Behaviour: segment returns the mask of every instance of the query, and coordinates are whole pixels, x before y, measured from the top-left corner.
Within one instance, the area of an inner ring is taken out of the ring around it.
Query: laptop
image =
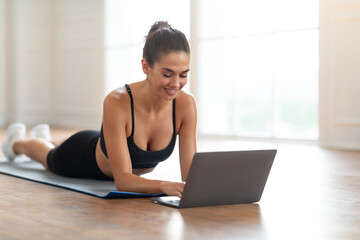
[[[191,165],[181,199],[175,196],[160,196],[150,198],[152,202],[179,208],[200,207],[207,206],[252,203],[260,201],[268,177],[277,151],[278,150],[270,150],[235,151],[229,152],[204,152],[195,154]]]

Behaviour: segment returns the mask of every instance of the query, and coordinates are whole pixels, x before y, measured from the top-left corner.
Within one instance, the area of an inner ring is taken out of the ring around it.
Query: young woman
[[[195,99],[191,95],[181,90],[187,83],[190,60],[190,50],[188,42],[184,34],[178,30],[174,29],[166,22],[156,22],[149,31],[143,51],[142,68],[146,76],[145,80],[124,86],[114,90],[106,96],[103,106],[103,123],[100,131],[87,130],[76,133],[61,144],[56,146],[49,141],[49,129],[46,124],[38,125],[31,130],[32,139],[25,140],[26,126],[17,122],[9,126],[7,132],[8,137],[2,148],[5,156],[10,160],[21,154],[25,154],[32,159],[43,164],[46,169],[63,176],[99,179],[114,179],[118,191],[138,192],[152,194],[163,192],[168,195],[182,196],[184,182],[175,182],[145,179],[139,175],[152,171],[158,163],[168,158],[173,151],[176,141],[176,135],[179,135],[179,152],[182,181],[186,180],[193,156],[196,151],[196,133],[197,115]]]

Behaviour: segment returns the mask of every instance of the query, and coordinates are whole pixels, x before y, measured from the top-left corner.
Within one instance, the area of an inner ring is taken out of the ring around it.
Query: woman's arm
[[[197,113],[196,102],[193,96],[189,94],[185,93],[181,97],[180,101],[176,101],[178,110],[177,112],[181,113],[180,118],[181,116],[181,123],[179,133],[179,150],[180,162],[182,181],[186,181],[190,167],[193,157],[197,150],[196,137],[197,129],[196,131],[197,123]]]
[[[169,195],[175,195],[181,197],[181,195],[184,185],[183,183],[179,183],[155,180],[149,180],[133,174],[131,161],[127,143],[127,130],[129,120],[131,117],[130,101],[125,90],[121,88],[121,89],[111,93],[105,98],[103,109],[103,130],[108,156],[116,187],[120,191],[137,192],[151,194],[161,193],[163,192]]]

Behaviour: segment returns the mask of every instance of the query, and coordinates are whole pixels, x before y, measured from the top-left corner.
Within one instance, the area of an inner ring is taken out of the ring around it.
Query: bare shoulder
[[[179,121],[179,127],[183,126],[183,124],[188,123],[196,124],[197,114],[197,110],[195,97],[190,93],[183,91],[181,91],[176,98],[176,113],[177,119],[181,120]]]
[[[187,111],[191,111],[196,110],[196,102],[195,98],[192,94],[185,91],[181,91],[176,98],[176,105],[178,110],[179,108],[180,112]]]
[[[128,103],[129,99],[128,94],[125,88],[126,87],[121,87],[112,91],[105,97],[104,101],[104,105],[120,105]]]
[[[123,116],[127,114],[123,114],[124,112],[126,113],[129,111],[130,107],[129,101],[129,96],[125,87],[121,87],[114,90],[107,95],[104,100],[103,107],[104,115],[107,115],[107,113],[111,113],[112,115],[118,113],[122,113]]]

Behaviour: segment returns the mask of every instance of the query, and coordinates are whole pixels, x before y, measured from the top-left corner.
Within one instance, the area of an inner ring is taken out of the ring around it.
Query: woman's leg
[[[47,156],[50,151],[51,150],[55,147],[53,144],[43,139],[38,139],[22,140],[18,141],[13,144],[13,151],[17,154],[24,154],[28,156],[30,158],[44,165],[44,166],[47,170],[49,169],[47,163]]]
[[[53,140],[49,141],[56,147],[59,146],[67,140],[69,138],[64,138],[66,139],[57,140]]]
[[[68,177],[83,178],[99,179],[108,180],[112,179],[103,174],[99,168],[97,164],[95,155],[96,145],[98,141],[100,135],[99,131],[88,130],[84,130],[76,133],[70,137],[64,142],[50,151],[47,156],[47,160],[48,167],[52,172],[62,176]]]

